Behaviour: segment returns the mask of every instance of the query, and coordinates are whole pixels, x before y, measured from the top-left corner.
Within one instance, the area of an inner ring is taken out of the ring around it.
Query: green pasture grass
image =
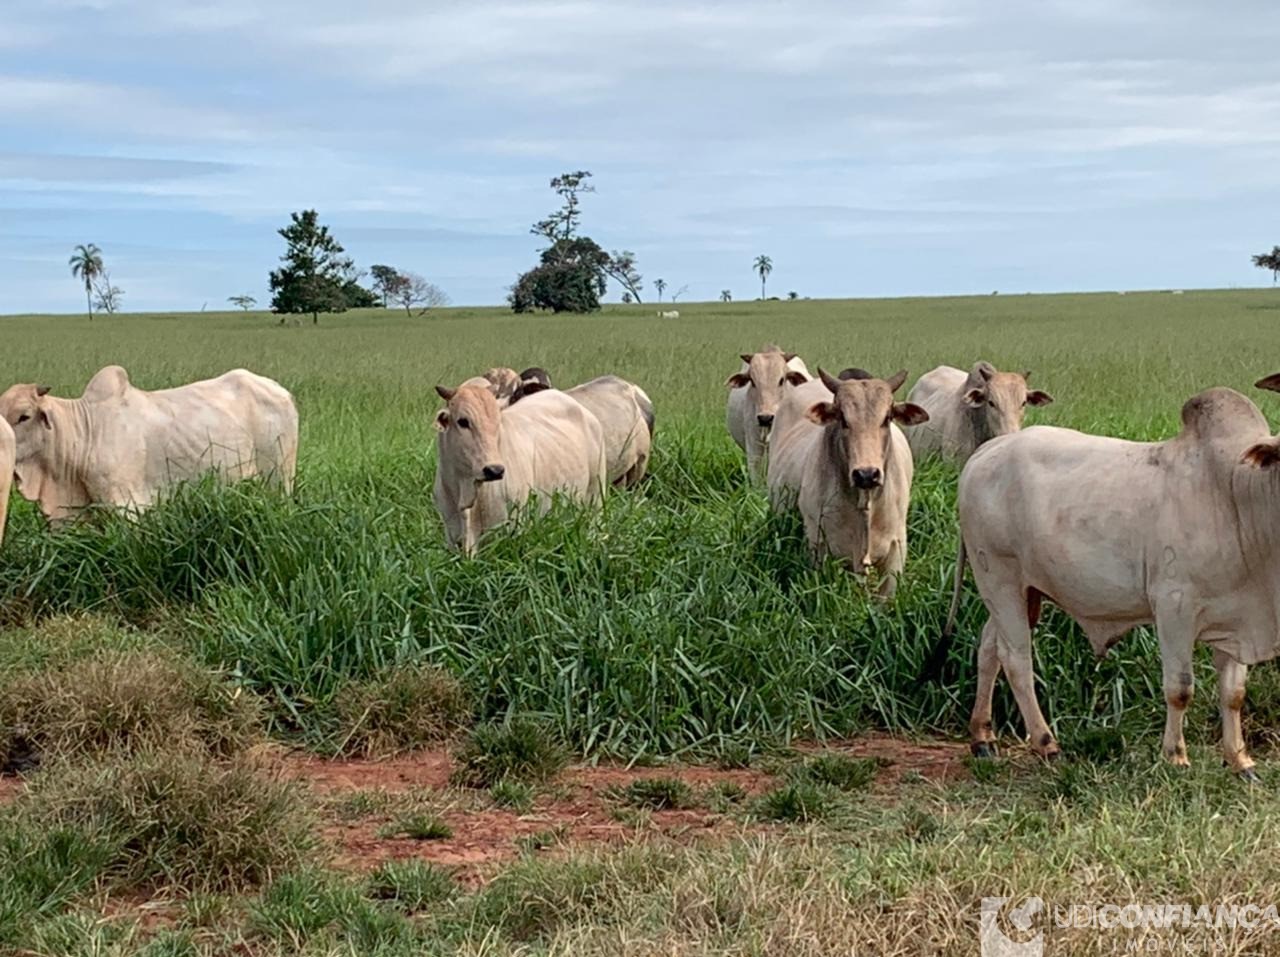
[[[321,317],[320,326],[282,327],[262,313],[9,318],[0,380],[40,382],[73,396],[102,364],[121,363],[141,388],[171,386],[241,365],[278,379],[295,393],[302,417],[298,491],[291,499],[251,482],[231,490],[199,482],[137,522],[102,514],[76,527],[48,533],[29,503],[16,501],[0,560],[0,620],[16,623],[89,611],[145,630],[157,625],[267,701],[275,728],[326,747],[336,745],[334,715],[358,705],[342,691],[402,667],[437,666],[461,680],[481,720],[523,712],[541,715],[576,751],[645,760],[660,755],[749,755],[798,739],[848,734],[870,727],[963,733],[973,687],[973,641],[984,614],[969,585],[947,683],[922,686],[915,678],[944,620],[956,543],[953,468],[926,462],[917,471],[910,518],[910,555],[896,600],[881,607],[835,565],[810,566],[795,516],[771,516],[761,489],[751,487],[723,425],[724,381],[743,353],[774,341],[803,355],[811,369],[858,365],[883,375],[904,366],[913,378],[941,362],[966,366],[979,357],[1032,375],[1057,401],[1027,419],[1143,439],[1172,435],[1183,400],[1208,385],[1236,386],[1273,416],[1278,400],[1250,384],[1280,366],[1265,350],[1280,315],[1280,297],[1269,290],[1188,292],[707,304],[681,304],[679,321],[659,321],[650,307],[612,307],[588,317],[515,317],[500,309],[449,309],[414,318],[376,310]],[[447,552],[431,498],[437,382],[449,384],[494,364],[543,366],[563,385],[612,371],[644,385],[658,410],[652,476],[639,490],[612,496],[599,516],[564,507],[490,536],[474,559]],[[1066,618],[1051,612],[1036,633],[1043,707],[1064,740],[1092,728],[1112,729],[1136,746],[1153,751],[1163,709],[1156,642],[1143,630],[1098,661]],[[1205,742],[1217,733],[1211,668],[1201,655],[1190,737]],[[1259,716],[1278,712],[1280,690],[1262,667],[1249,701]],[[349,747],[380,751],[403,746],[393,732],[360,740],[362,707]],[[1011,696],[1001,683],[996,714],[1016,728]]]

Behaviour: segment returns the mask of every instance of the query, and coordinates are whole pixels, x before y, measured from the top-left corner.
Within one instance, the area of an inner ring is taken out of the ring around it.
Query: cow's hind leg
[[[1219,696],[1222,725],[1222,748],[1227,766],[1251,782],[1257,779],[1253,760],[1247,755],[1242,728],[1241,714],[1245,696],[1245,685],[1248,667],[1221,650],[1214,650],[1213,657],[1219,683]]]
[[[996,632],[993,621],[989,620],[983,627],[978,652],[978,675],[975,701],[969,725],[971,736],[971,752],[976,757],[984,758],[996,756],[996,736],[994,732],[992,715],[994,687],[1001,668],[998,653]]]
[[[991,612],[989,624],[995,628],[999,661],[1008,678],[1024,722],[1030,743],[1035,752],[1046,759],[1056,758],[1060,753],[1060,749],[1040,709],[1034,686],[1034,672],[1031,641],[1031,624],[1039,613],[1039,592],[1025,593],[1020,586],[998,588],[990,595],[984,594]]]

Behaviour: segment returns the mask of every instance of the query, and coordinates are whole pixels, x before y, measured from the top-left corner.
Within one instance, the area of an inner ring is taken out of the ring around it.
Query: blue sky
[[[461,304],[497,303],[537,249],[527,226],[555,205],[546,181],[563,169],[592,169],[599,192],[585,200],[584,230],[608,248],[634,249],[647,282],[660,276],[691,299],[758,295],[750,261],[763,251],[775,261],[770,291],[821,297],[1266,284],[1247,256],[1280,242],[1280,22],[1268,4],[1130,0],[887,2],[438,2],[434,0],[7,0],[0,32],[0,312],[78,310],[83,297],[66,264],[74,243],[97,242],[130,310],[217,309],[234,292],[266,297],[266,276],[283,247],[275,232],[292,210],[315,206],[361,267],[381,261],[428,276]]]

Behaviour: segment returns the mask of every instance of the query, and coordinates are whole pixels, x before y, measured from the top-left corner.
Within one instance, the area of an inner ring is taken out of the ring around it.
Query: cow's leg
[[[999,662],[1007,675],[1025,725],[1027,735],[1034,751],[1042,757],[1050,759],[1060,755],[1060,749],[1040,709],[1035,691],[1030,626],[1028,620],[1028,599],[1020,586],[1002,588],[988,599],[992,617],[987,625],[995,627]]]
[[[1193,637],[1186,617],[1178,613],[1177,607],[1163,608],[1157,607],[1156,616],[1157,634],[1162,658],[1163,689],[1166,701],[1166,724],[1162,742],[1162,750],[1166,759],[1176,766],[1190,766],[1183,731],[1185,712],[1192,699],[1194,688],[1192,665]]]
[[[1227,766],[1249,780],[1255,780],[1254,762],[1247,754],[1242,730],[1241,713],[1245,697],[1245,685],[1248,668],[1225,652],[1215,649],[1213,656],[1219,683],[1219,695],[1222,725],[1222,746]]]
[[[996,738],[993,728],[993,697],[995,684],[1000,671],[995,624],[989,619],[983,628],[978,651],[978,678],[974,706],[969,724],[971,735],[971,751],[975,757],[994,757],[996,752]]]
[[[888,554],[878,565],[877,570],[880,578],[880,582],[877,589],[877,597],[885,602],[892,599],[896,592],[897,579],[905,565],[905,542],[901,540],[895,540],[890,546]]]

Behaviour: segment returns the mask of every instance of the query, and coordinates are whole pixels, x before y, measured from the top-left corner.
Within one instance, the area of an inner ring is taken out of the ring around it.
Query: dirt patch
[[[700,766],[626,767],[608,764],[572,766],[540,794],[526,813],[493,806],[486,793],[449,788],[452,762],[445,751],[425,751],[387,760],[329,760],[293,754],[282,758],[284,775],[308,783],[327,808],[324,836],[334,850],[336,865],[354,871],[366,871],[387,860],[415,858],[452,868],[464,884],[479,885],[529,847],[553,852],[587,844],[619,844],[634,840],[688,842],[725,839],[754,829],[707,806],[677,810],[638,811],[621,805],[615,792],[640,779],[676,777],[700,794],[732,784],[749,799],[777,785],[777,777],[757,768],[728,770]],[[873,757],[885,762],[875,784],[876,793],[892,793],[909,772],[937,782],[964,776],[964,743],[910,740],[883,734],[869,734],[855,739],[804,746],[801,751],[837,751],[858,757]],[[434,841],[383,836],[384,828],[397,816],[396,797],[418,801],[452,829],[452,836]],[[342,819],[341,802],[361,794],[368,798],[369,809]]]

